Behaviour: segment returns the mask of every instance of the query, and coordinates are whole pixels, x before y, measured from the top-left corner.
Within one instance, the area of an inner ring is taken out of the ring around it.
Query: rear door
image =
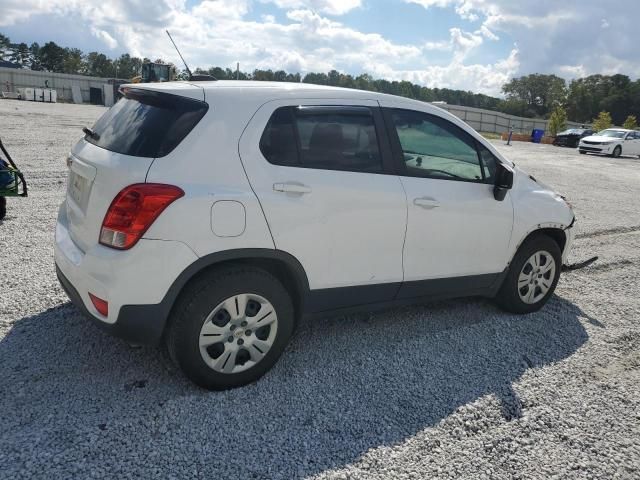
[[[199,94],[200,100],[164,92],[135,88],[125,88],[123,97],[96,122],[92,129],[94,134],[86,136],[75,145],[69,158],[70,170],[67,189],[66,210],[70,235],[74,242],[84,251],[97,243],[100,229],[106,211],[114,198],[121,189],[132,184],[145,182],[147,173],[155,158],[167,155],[181,142],[207,111],[208,105],[201,100],[204,96],[200,88],[177,83],[176,90],[191,96]]]
[[[362,101],[293,99],[267,103],[255,114],[240,141],[240,153],[252,186],[263,207],[276,247],[295,256],[305,268],[313,294],[308,309],[318,311],[338,307],[389,300],[394,297],[403,278],[402,249],[406,226],[406,199],[400,180],[392,171],[390,151],[379,108],[376,101]],[[356,287],[342,291],[336,287]]]

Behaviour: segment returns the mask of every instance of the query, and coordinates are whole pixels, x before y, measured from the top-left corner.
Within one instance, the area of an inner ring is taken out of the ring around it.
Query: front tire
[[[2,220],[5,218],[6,214],[6,197],[1,197],[0,195],[0,220]]]
[[[584,154],[588,153],[584,150],[579,150],[579,153],[584,155]]]
[[[294,329],[294,309],[290,295],[278,279],[266,271],[257,268],[237,266],[224,268],[201,277],[187,287],[172,313],[166,337],[166,345],[171,358],[189,379],[201,387],[211,390],[222,390],[242,386],[256,381],[275,364],[288,344]]]
[[[539,234],[530,238],[523,244],[515,255],[503,284],[496,297],[496,301],[500,307],[507,311],[520,314],[530,313],[540,310],[554,293],[561,271],[562,261],[560,248],[554,240],[543,234]]]
[[[622,150],[620,146],[619,145],[615,147],[613,152],[612,155],[613,158],[617,158],[621,156],[621,152]]]

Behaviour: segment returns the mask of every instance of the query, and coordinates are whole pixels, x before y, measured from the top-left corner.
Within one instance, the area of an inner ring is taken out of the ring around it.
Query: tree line
[[[573,80],[568,84],[565,80],[555,75],[533,74],[513,79],[502,87],[506,97],[506,102],[512,105],[514,109],[512,113],[522,116],[535,116],[546,118],[559,107],[565,110],[568,118],[577,122],[590,123],[599,117],[601,112],[608,112],[614,125],[622,125],[629,116],[640,117],[640,79],[633,81],[627,76],[622,74],[608,75],[593,75]]]
[[[573,80],[567,84],[566,80],[555,75],[533,74],[512,79],[501,88],[506,98],[498,98],[468,91],[442,88],[430,88],[407,81],[376,79],[365,73],[355,76],[334,70],[327,73],[289,73],[282,70],[266,70],[256,69],[251,72],[237,72],[229,68],[214,67],[207,69],[196,69],[195,73],[210,74],[217,79],[298,82],[353,88],[397,95],[428,102],[441,101],[451,104],[486,109],[529,118],[548,118],[559,108],[564,110],[569,120],[591,124],[603,111],[609,113],[614,124],[621,125],[631,114],[640,118],[640,79],[633,81],[626,75],[594,75]],[[99,52],[84,53],[78,48],[63,47],[52,41],[41,44],[12,43],[8,37],[0,33],[0,60],[5,60],[27,69],[105,77],[129,79],[139,75],[142,64],[151,60],[123,54],[117,58],[110,58]],[[186,71],[177,71],[178,78],[186,78]],[[156,63],[166,63],[159,59],[155,59]]]

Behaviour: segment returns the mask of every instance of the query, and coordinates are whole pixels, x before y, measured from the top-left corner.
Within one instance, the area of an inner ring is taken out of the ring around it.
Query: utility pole
[[[236,76],[236,80],[239,80],[239,72],[240,74],[239,67],[239,62],[237,62]]]

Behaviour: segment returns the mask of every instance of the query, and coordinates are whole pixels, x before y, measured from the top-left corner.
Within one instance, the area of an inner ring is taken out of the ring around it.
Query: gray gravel
[[[599,253],[601,260],[589,269],[564,275],[554,298],[542,312],[522,317],[505,314],[485,300],[451,301],[354,317],[304,323],[280,363],[257,384],[229,392],[209,393],[192,386],[153,348],[134,349],[94,328],[70,305],[57,283],[52,262],[52,241],[57,208],[64,194],[66,152],[103,108],[84,106],[39,104],[0,100],[0,134],[32,185],[30,198],[9,200],[9,216],[0,226],[0,455],[0,478],[172,477],[177,478],[470,478],[640,478],[640,248],[640,160],[585,157],[572,150],[532,144],[495,145],[524,168],[570,197],[580,218],[573,260]]]

